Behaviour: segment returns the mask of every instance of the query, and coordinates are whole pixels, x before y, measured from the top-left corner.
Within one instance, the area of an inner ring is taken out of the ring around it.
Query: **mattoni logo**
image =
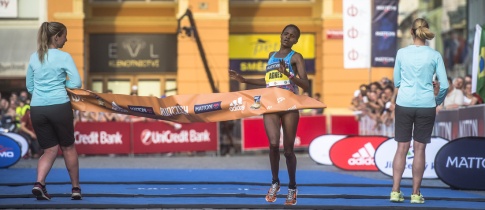
[[[232,111],[243,111],[245,109],[245,105],[244,107],[242,97],[238,97],[237,99],[232,101],[229,106],[229,110]]]
[[[439,150],[434,160],[436,173],[443,182],[454,188],[462,190],[485,190],[485,179],[482,178],[485,173],[485,155],[484,151],[485,145],[485,137],[463,137],[465,138],[460,138],[450,141]]]
[[[333,144],[330,149],[330,158],[332,163],[337,167],[346,170],[353,170],[374,171],[378,170],[374,163],[374,157],[375,149],[383,142],[388,139],[388,137],[382,136],[351,136],[342,139]]]
[[[353,154],[351,158],[348,159],[348,164],[351,165],[374,165],[374,157],[375,149],[370,142],[367,142],[362,148],[358,149],[358,151]]]
[[[128,108],[132,111],[145,114],[155,115],[155,113],[152,107],[138,106],[132,106],[128,105]]]
[[[219,102],[215,102],[204,104],[198,104],[194,105],[194,110],[195,114],[199,114],[209,112],[220,110],[222,110],[221,105],[221,101],[217,101]]]

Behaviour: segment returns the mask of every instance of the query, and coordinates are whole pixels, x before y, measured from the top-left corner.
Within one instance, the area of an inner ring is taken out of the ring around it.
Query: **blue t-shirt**
[[[29,64],[26,75],[26,84],[28,92],[32,95],[31,106],[44,106],[58,104],[62,104],[70,101],[65,88],[80,88],[82,85],[80,76],[75,64],[70,54],[57,49],[49,49],[44,58],[44,63],[40,62],[37,52],[33,53],[30,58]],[[65,77],[68,76],[69,80]]]
[[[396,103],[397,105],[405,107],[417,107],[426,108],[435,107],[443,102],[447,92],[449,85],[447,80],[447,76],[443,60],[440,53],[427,46],[421,46],[411,45],[409,46],[398,50],[394,69],[394,79],[395,87],[399,88]],[[437,76],[440,86],[438,95],[435,97],[432,83],[434,73]]]

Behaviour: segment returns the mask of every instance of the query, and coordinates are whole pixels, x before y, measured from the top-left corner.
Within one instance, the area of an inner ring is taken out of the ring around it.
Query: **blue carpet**
[[[1,169],[0,174],[0,208],[34,208],[38,209],[61,208],[250,208],[273,209],[288,208],[283,205],[287,189],[286,185],[288,181],[286,171],[281,171],[281,180],[283,184],[277,202],[270,204],[263,200],[269,185],[270,170],[186,170],[176,169],[172,170],[150,169],[80,169],[81,185],[84,197],[82,201],[71,201],[69,178],[66,169],[52,169],[47,179],[47,190],[54,198],[50,201],[37,201],[31,194],[32,185],[35,181],[36,169]],[[299,186],[298,204],[290,208],[333,209],[337,208],[354,209],[405,209],[411,207],[417,207],[431,209],[485,209],[485,196],[474,193],[443,188],[423,188],[422,191],[426,199],[426,205],[409,204],[410,188],[403,186],[402,190],[405,194],[406,202],[397,204],[388,202],[391,180],[380,180],[360,177],[333,172],[308,171],[300,170],[296,173]]]

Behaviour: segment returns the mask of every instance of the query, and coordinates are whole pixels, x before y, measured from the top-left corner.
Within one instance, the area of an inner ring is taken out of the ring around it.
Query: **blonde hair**
[[[40,27],[38,33],[37,43],[38,45],[37,51],[39,58],[40,62],[42,63],[44,62],[44,58],[47,53],[49,46],[51,43],[51,38],[54,36],[59,36],[63,35],[66,30],[66,26],[64,24],[57,22],[44,22]]]
[[[425,40],[430,40],[434,38],[435,36],[435,34],[430,31],[429,28],[427,21],[422,18],[418,18],[413,21],[412,28],[413,33],[417,38]]]

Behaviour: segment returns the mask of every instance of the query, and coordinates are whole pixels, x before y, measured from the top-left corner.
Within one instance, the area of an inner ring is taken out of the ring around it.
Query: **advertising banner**
[[[0,134],[0,168],[7,168],[15,164],[20,160],[21,156],[21,149],[18,143],[11,138],[7,136]]]
[[[397,143],[394,138],[393,138],[386,141],[380,145],[377,149],[375,153],[375,163],[378,169],[383,173],[389,176],[393,176],[393,170],[392,166],[397,147]],[[436,155],[441,147],[449,141],[440,137],[431,137],[431,143],[427,144],[425,154],[425,166],[424,171],[423,178],[431,179],[438,178],[435,171],[435,159]],[[409,150],[406,156],[406,162],[404,172],[402,178],[412,178],[412,165],[414,158],[413,140],[411,141],[411,145]]]
[[[209,123],[200,123],[182,124],[181,128],[176,130],[173,126],[162,122],[137,122],[133,124],[133,153],[136,154],[157,153],[170,152],[206,151],[218,151],[218,143],[219,137],[217,123],[213,122]]]
[[[397,51],[397,41],[398,19],[398,5],[399,1],[391,0],[374,0],[373,8],[372,29],[372,66],[377,67],[394,67],[395,60],[395,56]]]
[[[359,121],[355,120],[355,116],[345,116],[331,115],[331,134],[342,135],[359,135]]]
[[[280,50],[281,40],[281,34],[233,34],[229,36],[229,47],[230,69],[234,70],[243,75],[260,74],[264,74],[269,56],[270,53]],[[306,72],[310,74],[315,73],[315,38],[314,34],[308,34],[302,33],[299,38],[298,43],[294,45],[292,49],[302,55],[305,61]]]
[[[458,126],[458,138],[462,137],[475,136],[485,136],[485,104],[470,106],[462,109],[458,109],[458,115],[459,119]]]
[[[309,155],[316,163],[326,165],[333,165],[333,164],[330,158],[330,150],[333,144],[334,144],[338,141],[347,137],[346,135],[322,135],[312,140],[309,146]]]
[[[258,117],[256,118],[247,118],[242,120],[243,131],[242,140],[242,147],[243,151],[254,150],[269,150],[269,141],[266,134],[262,117]],[[326,134],[326,120],[325,116],[301,116],[298,125],[295,142],[295,148],[305,148],[309,146],[312,140],[319,136]],[[283,136],[281,133],[280,138],[280,147],[283,148]]]
[[[89,69],[90,72],[130,72],[134,73],[145,72],[176,72],[177,68],[177,34],[91,34],[89,38],[89,54],[90,52]]]
[[[440,149],[437,154],[435,160],[435,168],[437,176],[445,183],[456,189],[463,190],[485,190],[485,181],[484,177],[485,173],[485,137],[464,137],[449,142]]]
[[[458,110],[440,110],[436,116],[433,131],[433,136],[437,136],[446,139],[453,140],[457,138],[458,136],[458,121],[459,117]]]
[[[383,142],[388,139],[388,137],[380,136],[351,136],[340,140],[333,144],[330,150],[330,158],[332,163],[337,167],[344,170],[361,171],[376,171],[378,170],[374,162],[375,149]]]
[[[343,37],[344,45],[344,69],[366,68],[370,68],[371,52],[371,0],[343,0],[343,27],[344,39]]]
[[[1,133],[4,135],[9,137],[18,143],[21,149],[21,157],[25,156],[28,153],[29,149],[29,144],[28,142],[23,136],[16,133],[9,132],[7,133]]]
[[[75,132],[74,134],[76,147],[78,154],[127,154],[131,153],[131,136],[130,138],[131,130],[130,123],[124,122],[77,122],[75,125]]]
[[[311,108],[326,108],[325,104],[310,97],[302,95],[296,95],[290,91],[279,88],[261,88],[234,92],[203,94],[193,94],[169,96],[165,98],[159,98],[151,96],[137,96],[118,94],[96,93],[87,90],[79,89],[68,89],[73,109],[83,111],[103,112],[125,114],[182,123],[201,122],[215,122],[239,119],[254,116],[258,116],[264,113],[270,113]]]

